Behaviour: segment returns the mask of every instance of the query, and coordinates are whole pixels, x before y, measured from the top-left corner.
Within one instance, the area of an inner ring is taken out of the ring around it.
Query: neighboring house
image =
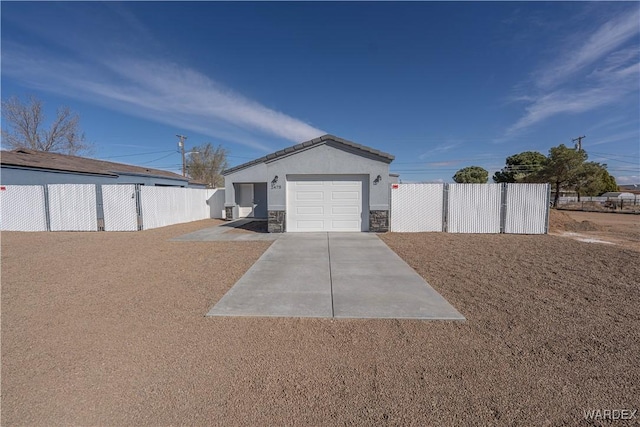
[[[603,194],[599,197],[615,198],[620,199],[629,199],[634,200],[636,196],[632,193],[628,192],[608,192]]]
[[[619,185],[619,189],[625,192],[627,192],[635,194],[640,194],[640,184],[630,184],[626,185]]]
[[[33,185],[56,184],[137,184],[151,186],[163,186],[201,188],[206,188],[205,184],[195,182],[189,182],[189,179],[173,172],[82,157],[27,149],[16,149],[18,150],[0,152],[0,164],[1,168],[0,183],[4,185]]]
[[[397,182],[398,177],[389,175],[389,164],[395,159],[392,155],[330,135],[325,135],[223,171],[225,179],[225,207],[227,220],[247,217],[268,218],[268,232],[377,231],[389,231],[389,194],[391,182]]]

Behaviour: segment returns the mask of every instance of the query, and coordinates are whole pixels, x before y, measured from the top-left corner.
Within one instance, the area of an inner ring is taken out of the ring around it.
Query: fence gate
[[[127,184],[125,185],[102,185],[103,212],[104,214],[104,227],[105,231],[138,231],[138,223],[137,202],[136,189],[134,184]]]
[[[501,206],[502,184],[448,184],[448,212],[447,231],[454,233],[501,233]]]
[[[96,200],[96,184],[48,184],[49,203],[50,231],[98,231]]]
[[[0,230],[7,231],[47,231],[47,222],[46,201],[44,187],[40,185],[8,185],[0,187]]]
[[[394,185],[391,190],[391,209],[390,228],[392,232],[424,232],[428,231],[437,232],[443,231],[443,194],[444,184],[432,183],[434,184],[408,184]]]
[[[545,234],[548,230],[549,194],[550,186],[547,184],[507,184],[505,188],[506,194],[506,210],[504,232],[516,234]]]

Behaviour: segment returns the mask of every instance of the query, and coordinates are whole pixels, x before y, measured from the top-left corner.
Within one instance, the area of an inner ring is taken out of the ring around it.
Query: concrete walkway
[[[398,318],[464,320],[463,316],[429,285],[393,251],[373,233],[284,233],[278,238],[245,274],[209,312],[207,316],[254,316],[350,318]]]
[[[240,219],[228,222],[200,230],[170,239],[172,241],[272,241],[279,238],[279,234],[273,233],[266,233],[250,232],[240,233],[236,231],[251,222],[260,221],[252,218],[247,219]]]

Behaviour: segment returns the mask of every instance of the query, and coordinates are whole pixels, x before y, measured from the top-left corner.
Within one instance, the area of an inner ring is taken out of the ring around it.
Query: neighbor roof
[[[129,174],[172,179],[186,181],[189,179],[175,173],[167,171],[94,159],[70,155],[25,149],[18,149],[11,151],[1,151],[0,162],[3,166],[17,166],[38,169],[64,171],[116,177],[121,174]]]
[[[328,134],[320,137],[295,145],[265,156],[237,166],[224,170],[221,175],[227,175],[236,171],[247,168],[251,166],[269,161],[288,155],[297,151],[305,150],[311,147],[323,144],[329,141],[369,154],[372,154],[384,162],[389,163],[394,160],[394,156],[390,154],[362,145]]]

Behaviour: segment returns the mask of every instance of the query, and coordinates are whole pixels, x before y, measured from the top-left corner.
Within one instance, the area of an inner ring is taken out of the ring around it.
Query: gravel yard
[[[205,318],[205,314],[272,242],[172,242],[167,239],[220,223],[214,219],[134,233],[2,233],[2,425],[346,425],[600,425],[584,421],[584,409],[640,409],[640,253],[632,246],[587,243],[560,236],[470,235],[434,233],[388,233],[380,237],[467,318],[467,322],[261,318]],[[615,426],[640,422],[638,413],[633,422],[615,421]]]

